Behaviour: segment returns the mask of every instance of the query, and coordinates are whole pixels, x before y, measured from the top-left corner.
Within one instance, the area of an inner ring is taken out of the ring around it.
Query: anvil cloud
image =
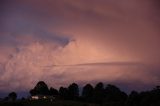
[[[0,91],[3,92],[16,90],[17,91],[25,91],[30,89],[40,80],[44,80],[51,86],[58,87],[67,85],[72,82],[76,82],[82,85],[88,83],[92,83],[94,84],[99,81],[107,83],[113,83],[118,85],[122,88],[128,90],[136,89],[140,90],[160,84],[160,47],[159,49],[160,42],[160,7],[159,9],[160,2],[156,0],[82,0],[8,0],[1,0],[0,3]]]

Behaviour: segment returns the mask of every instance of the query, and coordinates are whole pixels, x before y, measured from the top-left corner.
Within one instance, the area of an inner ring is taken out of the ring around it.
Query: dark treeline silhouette
[[[45,96],[49,98],[54,97],[55,97],[55,100],[69,100],[83,102],[90,103],[94,104],[95,103],[100,106],[160,106],[160,86],[158,86],[153,89],[149,91],[145,91],[141,92],[133,91],[128,95],[124,92],[120,90],[117,86],[109,84],[105,86],[102,82],[97,83],[94,87],[90,84],[86,84],[82,89],[82,93],[80,95],[78,84],[74,83],[71,84],[67,87],[60,87],[59,90],[56,89],[52,87],[50,88],[48,88],[47,84],[43,81],[39,81],[34,88],[30,90],[30,93],[32,97],[37,96]],[[4,97],[4,101],[13,101],[15,104],[16,97],[17,99],[17,95],[15,92],[11,92],[5,99]],[[21,101],[27,100],[27,97],[26,99],[22,98]]]
[[[4,101],[15,101],[17,98],[17,94],[14,92],[12,92],[8,94],[8,96],[4,98]]]
[[[35,87],[33,87],[35,88],[30,90],[30,94],[33,96],[34,95],[47,95],[51,94],[49,91],[48,87],[46,83],[42,81],[39,81]],[[51,90],[52,92],[52,89]]]
[[[91,103],[95,103],[108,106],[160,106],[160,87],[158,86],[152,90],[148,91],[144,91],[139,93],[135,91],[133,91],[128,95],[124,92],[120,90],[117,86],[109,84],[106,86],[101,82],[97,83],[95,87],[94,88],[91,84],[87,84],[83,87],[81,96],[79,93],[79,88],[78,84],[74,83],[71,84],[67,87],[60,87],[59,90],[55,90],[57,89],[51,87],[50,90],[48,87],[46,83],[42,81],[41,81],[37,83],[37,84],[30,92],[31,95],[47,95],[54,96],[60,99],[69,100],[74,100],[86,102]]]

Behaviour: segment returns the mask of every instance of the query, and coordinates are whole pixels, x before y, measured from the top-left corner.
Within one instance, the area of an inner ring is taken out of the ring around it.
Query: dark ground
[[[62,100],[51,101],[47,100],[35,100],[33,101],[29,100],[25,100],[23,101],[9,102],[0,102],[0,106],[100,106],[97,104],[85,103],[76,101],[72,101]]]

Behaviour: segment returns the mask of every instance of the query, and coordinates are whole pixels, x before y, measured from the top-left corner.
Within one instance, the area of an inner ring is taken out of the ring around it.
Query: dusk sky
[[[82,86],[88,83],[94,84],[100,81],[106,84],[110,83],[116,85],[125,90],[129,91],[133,89],[138,90],[142,90],[152,88],[157,85],[160,85],[160,0],[0,0],[0,92],[17,91],[27,91],[34,87],[37,82],[41,80],[45,81],[49,87],[59,88],[61,86],[68,86],[69,83],[75,82]]]

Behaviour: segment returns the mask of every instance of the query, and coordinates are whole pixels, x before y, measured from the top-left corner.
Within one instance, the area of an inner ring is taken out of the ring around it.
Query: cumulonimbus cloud
[[[120,1],[112,0],[101,0],[97,2],[96,0],[80,0],[76,1],[70,0],[66,1],[52,0],[30,0],[24,1],[18,0],[14,1],[2,0],[0,6],[1,11],[0,20],[1,23],[0,28],[0,91],[23,90],[27,90],[31,88],[40,80],[44,80],[51,86],[57,87],[68,84],[74,81],[82,84],[89,82],[93,83],[97,81],[102,81],[110,83],[115,83],[115,82],[127,85],[134,85],[137,89],[144,88],[147,86],[151,86],[158,85],[160,81],[159,76],[160,51],[159,46],[160,35],[159,28],[159,8],[156,0],[124,0]]]

